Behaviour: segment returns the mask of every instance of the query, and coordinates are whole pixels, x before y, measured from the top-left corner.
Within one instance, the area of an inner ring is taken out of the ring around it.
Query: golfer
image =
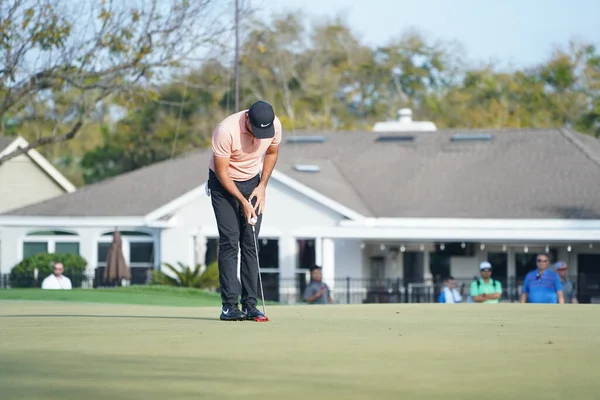
[[[252,320],[264,316],[257,308],[258,269],[251,220],[256,218],[255,229],[258,237],[265,204],[265,194],[268,181],[277,162],[278,150],[282,135],[282,126],[271,105],[263,101],[258,101],[249,108],[231,115],[218,124],[212,135],[212,155],[209,166],[209,176],[208,185],[219,234],[218,268],[222,303],[221,320]],[[241,250],[241,284],[237,277],[238,250]],[[241,295],[242,310],[238,306],[238,299]]]

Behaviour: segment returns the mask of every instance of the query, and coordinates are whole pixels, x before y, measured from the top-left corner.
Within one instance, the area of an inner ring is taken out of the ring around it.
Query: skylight
[[[322,143],[326,141],[328,137],[324,136],[289,136],[291,137],[287,137],[286,141],[289,143]]]
[[[299,172],[318,172],[320,171],[320,167],[316,165],[304,164],[296,164],[295,166],[294,164],[294,169]]]
[[[459,141],[463,142],[466,141],[491,141],[494,137],[494,135],[490,134],[456,134],[451,137],[450,141],[454,142]]]
[[[406,142],[413,141],[415,137],[410,135],[387,135],[385,136],[380,136],[376,138],[376,141],[381,142]]]

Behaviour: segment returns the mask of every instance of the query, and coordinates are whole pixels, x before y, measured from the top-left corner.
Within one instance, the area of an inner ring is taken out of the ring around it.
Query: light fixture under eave
[[[401,245],[400,250],[401,252],[405,252],[406,251],[406,247],[403,245]]]
[[[507,246],[505,245],[503,245],[502,250],[504,252],[508,251],[507,250]]]
[[[549,245],[546,245],[545,250],[546,253],[550,252],[549,251]]]
[[[480,248],[482,251],[485,249],[485,244],[481,243]]]
[[[527,253],[528,253],[529,250],[527,246],[524,247],[524,252]]]
[[[589,245],[590,250],[591,249],[593,249],[593,245],[591,242]]]
[[[568,245],[567,250],[569,252],[571,252],[572,249],[571,245]]]

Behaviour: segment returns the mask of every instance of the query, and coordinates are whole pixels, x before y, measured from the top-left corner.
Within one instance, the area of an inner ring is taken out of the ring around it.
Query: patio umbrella
[[[130,270],[123,255],[121,233],[116,229],[113,234],[113,240],[108,250],[106,265],[104,273],[104,282],[111,284],[120,282],[122,279],[131,280]]]

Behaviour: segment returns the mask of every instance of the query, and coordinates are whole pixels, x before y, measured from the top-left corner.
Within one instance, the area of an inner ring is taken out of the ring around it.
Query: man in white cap
[[[470,294],[473,301],[479,303],[499,303],[502,293],[502,287],[501,282],[491,278],[492,270],[491,264],[487,261],[480,262],[480,270],[481,278],[474,281],[471,285]]]

